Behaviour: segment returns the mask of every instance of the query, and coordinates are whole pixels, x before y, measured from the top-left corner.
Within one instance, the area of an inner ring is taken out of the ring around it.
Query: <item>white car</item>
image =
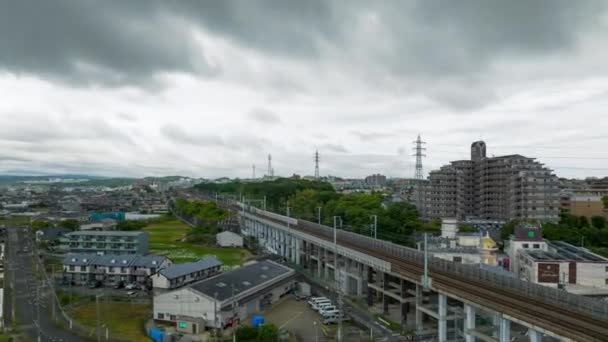
[[[327,305],[329,306],[325,306],[319,309],[319,313],[321,316],[325,316],[327,312],[330,312],[339,311],[337,307],[334,305]]]
[[[310,305],[313,306],[317,301],[324,300],[328,300],[328,298],[324,297],[312,297],[306,302]]]
[[[135,297],[137,294],[137,292],[135,291],[129,291],[125,294],[127,294],[127,296],[131,297]]]
[[[319,311],[322,307],[332,305],[331,301],[327,299],[325,300],[319,301],[315,303],[312,305],[312,309],[316,311]]]
[[[126,290],[134,290],[138,288],[138,285],[135,283],[129,283],[131,284],[127,284],[125,287]]]

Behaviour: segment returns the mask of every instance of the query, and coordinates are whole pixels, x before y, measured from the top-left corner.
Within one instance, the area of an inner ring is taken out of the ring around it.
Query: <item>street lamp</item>
[[[318,342],[318,336],[317,325],[317,321],[313,321],[314,328],[315,332],[315,342]]]

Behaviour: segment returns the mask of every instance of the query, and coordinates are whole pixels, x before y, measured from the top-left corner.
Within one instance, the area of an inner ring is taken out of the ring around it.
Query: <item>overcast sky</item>
[[[608,176],[608,13],[605,1],[436,1],[432,0],[410,1],[169,1],[1,0],[0,11],[0,173],[81,173],[112,176],[179,175],[203,177],[250,177],[255,163],[258,177],[266,171],[267,155],[271,152],[276,175],[313,174],[313,151],[319,149],[321,174],[357,177],[379,172],[393,177],[413,177],[412,142],[419,133],[427,143],[426,172],[452,160],[468,158],[470,142],[485,139],[489,156],[516,153],[538,158],[562,177]]]

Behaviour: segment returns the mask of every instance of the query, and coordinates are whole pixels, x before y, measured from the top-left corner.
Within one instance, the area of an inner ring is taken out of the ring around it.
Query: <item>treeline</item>
[[[605,217],[599,216],[592,217],[590,221],[586,216],[576,216],[569,214],[561,214],[560,219],[558,223],[543,223],[542,228],[543,238],[550,240],[558,240],[567,242],[576,245],[586,247],[595,252],[608,257],[608,223]],[[519,220],[514,220],[505,225],[502,232],[502,238],[507,239],[513,233],[515,226],[523,222]],[[527,223],[537,223],[534,220]]]
[[[194,243],[208,243],[210,244],[215,242],[215,236],[220,230],[218,223],[229,216],[229,212],[221,208],[214,202],[210,201],[188,200],[181,198],[177,198],[173,204],[173,210],[175,214],[196,225],[186,236],[186,241]]]
[[[386,198],[384,194],[379,192],[370,194],[338,194],[329,183],[296,179],[278,179],[278,180],[253,183],[232,182],[221,184],[206,183],[195,186],[198,190],[211,194],[217,192],[227,194],[241,194],[250,199],[260,199],[266,196],[267,209],[285,215],[289,206],[290,216],[300,219],[317,222],[320,208],[321,222],[326,225],[333,226],[333,216],[340,216],[342,223],[341,228],[372,237],[373,214],[377,216],[377,234],[379,238],[406,245],[413,245],[412,233],[425,231],[435,233],[440,231],[441,222],[437,220],[427,223],[421,221],[417,209],[411,204],[404,202],[393,202]],[[251,202],[260,208],[260,201]]]
[[[202,192],[210,194],[218,193],[223,194],[242,195],[248,198],[262,199],[265,195],[266,201],[267,209],[275,211],[285,206],[286,200],[297,192],[308,189],[315,190],[322,194],[329,196],[335,194],[335,190],[333,189],[332,185],[326,182],[300,179],[280,178],[272,181],[252,182],[245,183],[237,180],[232,182],[219,184],[215,183],[202,183],[193,187]]]

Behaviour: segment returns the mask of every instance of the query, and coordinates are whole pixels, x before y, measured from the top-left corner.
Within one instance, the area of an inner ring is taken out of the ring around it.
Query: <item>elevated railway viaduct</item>
[[[465,265],[435,258],[428,258],[428,273],[431,283],[424,281],[424,254],[417,250],[321,225],[276,214],[233,201],[229,206],[238,209],[243,233],[256,238],[261,246],[321,278],[335,281],[336,286],[343,294],[364,297],[370,308],[376,308],[385,315],[393,317],[397,316],[401,323],[419,331],[434,329],[439,341],[457,340],[462,335],[466,341],[495,341],[506,342],[511,340],[514,326],[528,330],[529,341],[541,341],[543,336],[564,341],[608,341],[608,305],[600,301],[570,294],[564,291],[537,285],[482,269],[474,265]]]

